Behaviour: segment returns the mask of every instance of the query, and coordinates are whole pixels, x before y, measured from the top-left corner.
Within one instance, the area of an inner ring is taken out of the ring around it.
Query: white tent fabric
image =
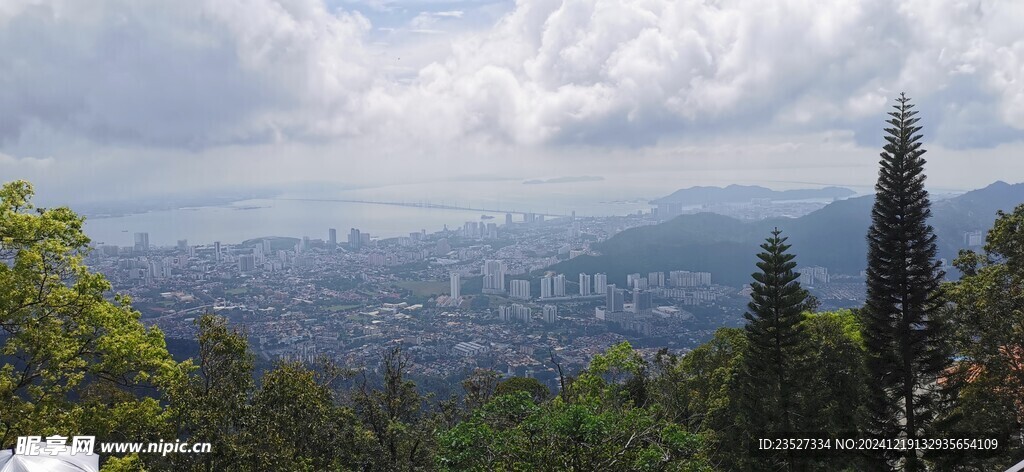
[[[62,454],[56,456],[44,455],[31,456],[14,454],[12,450],[0,450],[0,472],[98,472],[99,466],[99,455],[90,455],[78,454],[74,455]]]

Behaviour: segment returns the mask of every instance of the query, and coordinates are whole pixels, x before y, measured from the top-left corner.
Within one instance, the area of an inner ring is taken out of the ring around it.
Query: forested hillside
[[[874,197],[867,196],[836,201],[822,209],[798,218],[773,218],[757,221],[743,221],[717,214],[703,213],[682,215],[662,224],[629,229],[594,247],[601,256],[582,256],[556,264],[550,269],[565,274],[607,272],[610,283],[624,283],[624,274],[674,270],[711,271],[719,283],[736,286],[746,283],[754,258],[749,249],[756,246],[762,237],[775,227],[784,228],[792,243],[800,248],[801,264],[825,266],[836,273],[857,274],[865,269],[867,245],[864,236],[870,223],[870,212]],[[951,262],[963,247],[963,232],[982,230],[991,226],[998,210],[1008,211],[1024,200],[1024,184],[997,182],[990,186],[934,203],[932,223],[938,236],[939,256]]]

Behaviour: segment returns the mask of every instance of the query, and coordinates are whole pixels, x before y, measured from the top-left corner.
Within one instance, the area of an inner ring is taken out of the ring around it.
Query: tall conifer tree
[[[785,244],[787,238],[781,236],[781,231],[776,228],[761,246],[763,250],[758,256],[757,266],[761,271],[753,274],[752,293],[748,311],[744,316],[748,321],[745,330],[749,348],[744,358],[744,412],[755,434],[794,432],[798,425],[799,415],[796,411],[799,403],[796,397],[800,368],[797,364],[802,357],[800,349],[807,344],[802,341],[806,335],[801,324],[807,293],[798,282],[800,274],[793,271],[796,266],[795,255],[787,253],[790,245]]]
[[[868,234],[867,298],[863,317],[863,334],[868,356],[867,366],[871,378],[865,426],[867,434],[880,438],[919,438],[933,419],[933,405],[937,399],[936,380],[948,363],[942,326],[937,317],[942,302],[939,288],[943,275],[936,257],[936,235],[927,221],[931,213],[928,193],[924,187],[924,160],[917,114],[906,95],[901,94],[889,115],[881,161],[871,225]],[[875,458],[877,470],[892,469],[900,466],[907,471],[923,470],[919,455],[910,449],[901,457],[882,454]]]

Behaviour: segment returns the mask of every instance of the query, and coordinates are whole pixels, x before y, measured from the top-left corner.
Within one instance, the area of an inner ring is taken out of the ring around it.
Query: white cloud
[[[0,130],[10,140],[33,122],[93,137],[98,141],[193,147],[274,140],[356,138],[375,133],[383,101],[402,116],[412,106],[450,118],[451,139],[472,135],[527,145],[554,142],[652,144],[665,137],[764,128],[827,128],[877,118],[896,91],[906,90],[920,102],[941,96],[943,106],[963,108],[979,102],[993,108],[995,123],[1024,130],[1024,43],[1016,32],[1015,20],[1024,17],[1021,4],[1001,2],[904,0],[895,11],[887,0],[857,2],[649,0],[521,0],[493,29],[463,34],[451,44],[451,54],[421,68],[412,84],[394,81],[387,71],[396,67],[378,58],[389,47],[366,43],[370,22],[357,13],[329,9],[318,0],[198,0],[142,6],[121,0],[88,4],[67,0],[7,3],[0,13],[0,47],[9,52],[0,61],[7,73],[0,101],[7,113]],[[442,32],[438,22],[462,18],[463,10],[423,11],[409,22],[413,32]],[[944,94],[958,80],[972,83],[957,94]],[[933,118],[955,120],[960,114],[932,114]],[[414,121],[401,123],[404,130],[424,124]],[[436,122],[425,126],[432,136]]]
[[[861,145],[878,142],[878,130],[893,96],[904,90],[920,105],[928,138],[946,149],[990,148],[1024,139],[1024,39],[1018,34],[1024,3],[981,0],[748,1],[732,0],[520,0],[494,25],[473,24],[477,9],[496,7],[485,2],[379,1],[263,0],[183,0],[176,2],[13,0],[0,3],[0,149],[11,155],[51,155],[63,163],[77,154],[97,168],[95,175],[130,173],[142,177],[154,164],[170,170],[165,160],[195,163],[223,160],[225,173],[249,159],[268,169],[295,164],[289,175],[268,171],[258,179],[298,179],[328,168],[340,179],[359,179],[381,172],[406,172],[411,178],[428,173],[518,168],[498,159],[513,159],[540,166],[559,159],[572,163],[599,154],[611,162],[625,155],[660,156],[663,149],[703,147],[759,135],[786,142],[790,137],[836,132]],[[395,28],[383,32],[353,7],[402,18]],[[721,153],[686,152],[685,159]],[[0,161],[0,171],[13,165],[9,155]]]
[[[451,18],[461,18],[464,16],[464,12],[460,10],[451,10],[449,11],[441,11],[432,13],[436,16]]]
[[[798,0],[773,2],[641,0],[632,1],[567,0],[560,2],[519,1],[515,10],[488,33],[463,39],[455,45],[453,56],[421,74],[422,88],[432,91],[424,102],[460,103],[461,128],[520,143],[583,142],[656,143],[659,139],[711,132],[747,132],[750,128],[792,130],[810,126],[816,130],[880,119],[888,99],[903,89],[935,110],[952,102],[967,105],[980,101],[1000,111],[999,123],[1024,130],[1019,100],[1024,100],[1024,43],[1012,33],[1023,13],[1014,4],[949,1],[947,6],[923,1],[904,1],[894,16],[891,1],[809,2]],[[979,76],[967,94],[944,94],[959,75]],[[931,117],[939,121],[951,117],[932,112]],[[931,98],[941,98],[942,103],[927,103]]]
[[[367,60],[362,38],[370,24],[358,14],[331,13],[317,0],[226,0],[137,3],[132,1],[80,2],[72,0],[55,0],[46,2],[20,1],[7,5],[0,20],[0,68],[6,71],[0,82],[0,104],[7,118],[0,122],[0,135],[10,139],[35,122],[73,134],[85,134],[100,142],[131,143],[199,148],[226,143],[261,142],[287,137],[309,138],[351,135],[359,132],[359,103],[375,79]]]

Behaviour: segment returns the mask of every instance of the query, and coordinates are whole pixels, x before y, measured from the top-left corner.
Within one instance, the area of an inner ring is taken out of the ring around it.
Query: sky
[[[886,112],[899,92],[907,92],[922,114],[930,183],[936,189],[971,189],[998,180],[1024,182],[1024,2],[980,0],[517,0],[92,0],[5,0],[0,3],[0,180],[30,179],[45,202],[89,202],[279,186],[315,182],[357,186],[506,177],[527,179],[585,175],[603,176],[607,182],[761,183],[775,188],[829,184],[870,186],[875,178]]]

